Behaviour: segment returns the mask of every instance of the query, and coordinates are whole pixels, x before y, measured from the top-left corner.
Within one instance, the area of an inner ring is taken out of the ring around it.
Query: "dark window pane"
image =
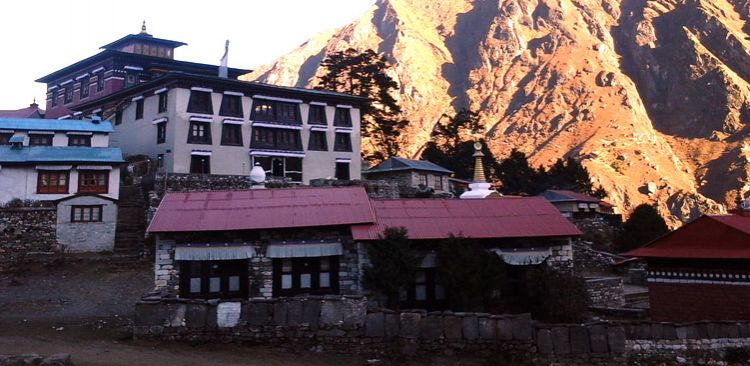
[[[58,101],[58,91],[59,90],[55,89],[51,92],[50,102],[50,106],[56,106]]]
[[[72,102],[73,96],[73,87],[71,86],[69,86],[65,88],[64,103],[67,104]]]
[[[195,155],[191,155],[190,173],[197,174],[210,174],[210,156]]]
[[[116,111],[115,120],[115,125],[118,125],[122,123],[122,110],[118,110]]]
[[[10,138],[14,135],[11,133],[0,133],[0,145],[6,145],[10,144],[9,142]]]
[[[83,170],[78,173],[79,180],[78,185],[78,191],[86,193],[108,193],[108,187],[109,171],[103,170]]]
[[[324,151],[328,150],[327,146],[326,131],[310,131],[310,137],[308,145],[308,150]]]
[[[253,109],[251,115],[251,119],[255,121],[278,122],[299,124],[301,121],[299,111],[299,106],[297,103],[293,103],[265,100],[254,100]]]
[[[210,92],[193,90],[191,93],[188,105],[187,111],[193,113],[213,114],[212,100]]]
[[[310,109],[308,119],[308,124],[322,125],[326,125],[327,121],[325,111],[325,107],[318,105],[310,105]]]
[[[242,133],[241,131],[242,125],[225,123],[222,128],[222,138],[221,143],[222,145],[239,146],[243,146],[242,139]]]
[[[97,74],[97,92],[100,92],[104,90],[104,85],[105,87],[104,80],[104,73],[103,71]]]
[[[335,173],[336,178],[340,180],[349,180],[350,178],[350,164],[347,162],[336,162]]]
[[[83,146],[90,147],[91,145],[91,136],[77,135],[69,135],[68,138],[68,146]]]
[[[349,133],[336,133],[335,140],[334,151],[352,152],[351,137]]]
[[[68,171],[39,171],[38,174],[37,189],[37,193],[44,194],[64,193],[68,193]]]
[[[140,99],[136,101],[135,115],[135,119],[137,120],[143,118],[144,108],[144,99]]]
[[[336,108],[335,112],[334,121],[334,126],[345,127],[350,127],[352,126],[350,109],[346,108]]]
[[[240,96],[232,95],[228,95],[224,94],[222,98],[222,101],[220,109],[220,115],[224,116],[237,117],[243,117],[243,110]]]
[[[302,151],[300,130],[283,129],[259,127],[254,127],[252,131],[253,136],[251,146],[252,148],[278,150]]]
[[[90,79],[89,77],[85,77],[81,79],[80,84],[80,99],[87,98],[89,95]]]
[[[158,105],[158,113],[162,113],[167,111],[168,101],[168,91],[167,93],[166,91],[159,94]]]
[[[165,143],[166,141],[166,122],[162,122],[157,124],[157,144]]]
[[[49,134],[30,134],[29,137],[29,145],[32,146],[52,146],[53,144],[53,135]]]

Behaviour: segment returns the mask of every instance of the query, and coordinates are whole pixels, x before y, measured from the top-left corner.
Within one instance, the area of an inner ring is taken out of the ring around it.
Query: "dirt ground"
[[[126,327],[131,324],[135,300],[151,289],[153,282],[151,268],[147,264],[119,272],[111,272],[109,265],[100,261],[72,260],[64,264],[53,266],[34,266],[21,273],[7,274],[0,273],[0,354],[14,354],[33,353],[48,355],[56,353],[70,353],[76,366],[123,365],[131,366],[150,365],[335,365],[454,365],[481,366],[493,363],[478,358],[466,357],[421,357],[408,360],[386,360],[368,355],[344,355],[321,352],[296,352],[265,347],[230,344],[211,344],[193,345],[185,343],[132,341]]]

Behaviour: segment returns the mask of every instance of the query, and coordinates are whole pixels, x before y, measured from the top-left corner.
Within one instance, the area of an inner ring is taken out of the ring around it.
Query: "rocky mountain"
[[[493,153],[502,158],[513,146],[527,153],[534,164],[548,165],[559,157],[573,156],[581,160],[596,180],[610,192],[610,199],[626,213],[635,205],[645,202],[656,203],[673,225],[696,217],[703,212],[722,212],[722,204],[733,207],[737,193],[750,191],[750,125],[750,0],[379,0],[366,14],[343,28],[320,34],[270,65],[260,67],[244,78],[282,85],[312,86],[320,62],[327,53],[352,47],[373,49],[386,54],[393,65],[391,72],[400,85],[399,100],[411,124],[405,137],[406,155],[418,156],[434,125],[444,115],[465,107],[480,112]]]

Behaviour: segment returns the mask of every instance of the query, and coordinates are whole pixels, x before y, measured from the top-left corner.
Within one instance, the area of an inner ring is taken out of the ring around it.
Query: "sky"
[[[46,86],[34,80],[99,52],[100,47],[126,35],[140,32],[142,22],[146,20],[147,32],[156,37],[180,41],[189,44],[175,49],[175,59],[218,65],[223,54],[225,41],[230,39],[229,56],[229,67],[250,69],[269,62],[292,50],[320,31],[339,27],[357,19],[373,5],[376,0],[273,0],[269,1],[247,0],[243,1],[213,0],[208,1],[138,0],[118,1],[102,0],[26,0],[29,2],[5,2],[0,17],[0,44],[2,48],[0,75],[3,85],[0,89],[0,109],[20,109],[28,106],[35,98],[43,109]]]

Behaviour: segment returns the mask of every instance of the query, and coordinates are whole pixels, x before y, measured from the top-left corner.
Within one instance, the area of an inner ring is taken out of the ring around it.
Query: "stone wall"
[[[0,209],[0,270],[9,267],[31,255],[42,252],[47,253],[57,250],[56,231],[57,213],[55,207],[21,207],[17,208],[6,208]]]
[[[533,326],[529,314],[498,316],[486,314],[439,312],[394,312],[385,310],[367,311],[367,299],[355,296],[307,297],[218,303],[209,301],[150,301],[145,299],[136,305],[134,333],[136,338],[149,339],[202,341],[240,341],[252,343],[292,346],[296,344],[304,347],[319,346],[350,352],[375,352],[395,350],[411,353],[423,351],[452,353],[457,351],[504,350],[531,351],[533,341]]]
[[[615,263],[626,259],[626,258],[612,253],[592,248],[592,242],[577,240],[573,243],[574,259],[575,267],[586,272],[611,272]]]
[[[141,339],[217,342],[241,342],[307,349],[313,347],[352,353],[421,353],[502,352],[503,356],[522,361],[516,364],[543,365],[604,365],[708,363],[725,359],[729,351],[750,346],[750,324],[746,322],[703,322],[682,324],[650,322],[602,322],[586,324],[535,324],[528,314],[496,315],[481,313],[466,313],[414,311],[396,312],[380,309],[367,309],[367,299],[356,296],[338,296],[333,295],[302,298],[260,299],[237,302],[145,298],[136,304],[134,336]]]
[[[621,307],[625,305],[623,280],[619,277],[608,277],[604,278],[587,278],[585,283],[590,302],[588,305],[598,307]]]

